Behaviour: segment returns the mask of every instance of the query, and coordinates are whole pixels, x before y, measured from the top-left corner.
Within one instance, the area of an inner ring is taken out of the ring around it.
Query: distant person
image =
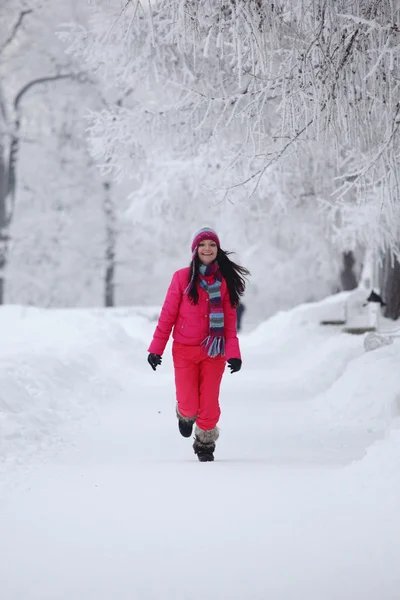
[[[245,289],[245,278],[250,271],[230,260],[227,253],[221,249],[217,233],[209,228],[203,228],[196,233],[191,244],[192,258],[190,266],[174,272],[149,350],[148,361],[154,371],[161,362],[163,353],[173,328],[173,343],[172,352],[174,365],[177,405],[176,410],[180,434],[187,438],[192,435],[193,427],[196,422],[193,449],[199,460],[205,462],[214,460],[215,443],[219,436],[218,423],[220,415],[219,397],[220,385],[226,362],[232,373],[239,371],[242,364],[236,325],[236,307]]]
[[[239,303],[236,310],[237,310],[237,331],[240,332],[241,330],[242,320],[243,314],[245,311],[245,305],[241,302],[239,302]]]

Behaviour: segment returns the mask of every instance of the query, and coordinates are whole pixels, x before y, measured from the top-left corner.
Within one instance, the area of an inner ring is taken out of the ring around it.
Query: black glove
[[[231,374],[240,370],[242,365],[242,360],[237,358],[233,358],[228,360],[227,359],[228,366],[231,370]]]
[[[151,352],[148,356],[148,362],[154,371],[155,371],[157,366],[160,365],[161,365],[162,359],[162,358],[160,355],[152,353]]]

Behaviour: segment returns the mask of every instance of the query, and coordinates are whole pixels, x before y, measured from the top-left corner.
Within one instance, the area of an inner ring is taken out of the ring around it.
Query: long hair
[[[227,285],[230,297],[231,306],[234,308],[238,306],[240,298],[244,293],[246,285],[246,278],[251,274],[248,270],[232,261],[228,256],[233,253],[218,249],[216,260],[218,262],[219,270]],[[201,263],[196,253],[196,255],[190,265],[189,279],[188,282],[189,287],[188,294],[192,304],[197,305],[199,300],[198,284],[199,280],[199,267]]]

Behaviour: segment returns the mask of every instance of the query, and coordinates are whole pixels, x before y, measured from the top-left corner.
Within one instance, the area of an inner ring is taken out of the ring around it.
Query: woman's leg
[[[220,409],[219,400],[220,386],[226,363],[225,358],[219,356],[214,358],[206,356],[200,363],[199,388],[199,408],[198,417],[196,422],[198,427],[202,430],[209,431],[216,428],[221,413]]]
[[[172,350],[174,366],[177,406],[177,417],[189,420],[195,420],[199,412],[199,380],[200,376],[199,349],[197,346],[188,346],[174,342]]]

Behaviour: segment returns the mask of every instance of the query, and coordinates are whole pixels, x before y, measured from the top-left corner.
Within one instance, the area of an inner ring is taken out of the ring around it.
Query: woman
[[[172,350],[174,366],[179,430],[183,437],[190,437],[196,422],[193,450],[202,463],[214,460],[215,443],[219,436],[217,424],[220,416],[219,395],[220,385],[226,361],[232,373],[239,371],[242,364],[236,328],[236,308],[245,288],[244,276],[249,275],[249,271],[231,261],[221,248],[218,236],[212,228],[203,228],[195,234],[192,243],[192,260],[190,266],[174,273],[149,350],[148,361],[154,371],[159,364],[172,329],[174,342]]]

